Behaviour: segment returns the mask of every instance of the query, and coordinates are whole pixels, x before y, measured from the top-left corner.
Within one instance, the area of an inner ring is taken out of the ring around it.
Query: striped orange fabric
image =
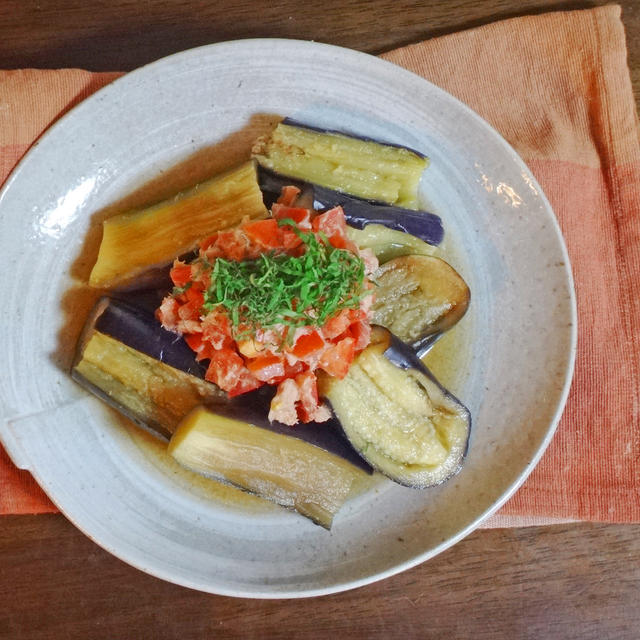
[[[567,242],[576,281],[580,332],[575,377],[566,411],[551,446],[528,481],[487,525],[508,526],[576,519],[622,522],[640,521],[640,428],[638,422],[638,383],[640,351],[633,340],[640,330],[640,155],[636,111],[626,61],[626,47],[619,6],[517,18],[424,42],[387,53],[384,57],[419,74],[463,100],[499,130],[528,163],[554,207]],[[75,70],[0,72],[0,108],[5,116],[0,123],[0,181],[37,136],[66,109],[116,76]],[[27,473],[17,471],[0,450],[0,513],[30,513],[54,510]]]
[[[639,349],[635,337],[640,327],[640,156],[636,109],[627,66],[625,38],[618,5],[585,11],[563,12],[509,20],[390,52],[383,57],[416,72],[460,98],[500,131],[525,160],[542,186],[560,222],[571,259],[577,292],[579,337],[575,376],[565,412],[554,440],[529,479],[501,511],[494,523],[514,523],[513,515],[624,522],[640,521],[640,429],[638,418]]]

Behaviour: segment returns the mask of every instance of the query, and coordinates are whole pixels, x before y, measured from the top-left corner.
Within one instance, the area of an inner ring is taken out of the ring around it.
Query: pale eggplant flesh
[[[285,120],[278,124],[270,135],[259,138],[252,148],[252,156],[262,166],[292,178],[296,178],[370,200],[375,200],[412,209],[418,208],[418,190],[421,177],[429,162],[425,156],[406,147],[352,135],[348,133],[320,129]]]
[[[395,258],[380,266],[374,277],[376,288],[376,298],[372,308],[372,322],[385,327],[422,354],[443,333],[455,325],[466,313],[470,300],[470,290],[463,278],[450,264],[434,256],[412,255]]]
[[[344,380],[322,378],[320,386],[321,393],[327,398],[347,437],[365,460],[375,469],[401,485],[422,489],[443,483],[459,471],[466,455],[471,427],[470,412],[462,403],[440,385],[410,347],[381,327],[376,327],[372,335],[372,343],[356,358]]]
[[[341,129],[324,128],[319,126],[306,123],[291,117],[286,117],[280,122],[284,125],[311,130],[321,133],[335,134],[345,136],[366,142],[370,142],[409,151],[419,157],[427,159],[425,154],[415,149],[395,143],[384,141],[367,136],[356,134],[352,131]]]
[[[153,314],[136,308],[122,301],[103,297],[96,304],[88,318],[78,343],[71,373],[72,377],[79,384],[156,437],[168,440],[185,414],[200,404],[214,404],[226,402],[225,394],[215,386],[203,379],[204,372],[182,339],[176,340],[176,336],[166,331],[153,319]]]
[[[329,530],[335,515],[350,495],[364,485],[367,474],[344,459],[293,435],[295,430],[290,428],[282,433],[202,407],[197,407],[182,420],[169,444],[168,451],[181,465],[200,474],[237,487],[297,511]]]

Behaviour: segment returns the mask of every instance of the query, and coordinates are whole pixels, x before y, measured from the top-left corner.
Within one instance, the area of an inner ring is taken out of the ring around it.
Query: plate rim
[[[114,549],[99,541],[79,522],[64,511],[58,503],[57,496],[45,492],[63,515],[96,544],[124,562],[157,578],[192,589],[225,596],[261,599],[278,599],[312,597],[337,593],[361,587],[387,578],[419,565],[454,545],[472,532],[487,518],[499,510],[526,480],[540,460],[555,434],[566,404],[574,377],[577,350],[578,326],[575,284],[569,255],[559,222],[551,205],[533,173],[521,157],[500,133],[476,112],[459,99],[420,75],[378,56],[337,45],[300,39],[278,38],[244,38],[203,45],[170,54],[130,71],[108,83],[67,111],[39,135],[13,169],[0,189],[0,209],[5,196],[31,157],[37,153],[41,141],[65,127],[66,123],[97,103],[106,92],[121,91],[120,87],[135,81],[138,76],[176,60],[185,60],[205,53],[265,44],[321,49],[354,59],[360,58],[385,67],[416,82],[426,83],[448,101],[454,101],[505,150],[510,157],[532,180],[538,196],[552,223],[554,233],[565,262],[564,273],[568,288],[571,326],[567,365],[564,374],[564,382],[549,426],[534,455],[499,499],[468,525],[446,540],[432,548],[390,568],[359,579],[339,582],[326,587],[282,592],[268,590],[251,592],[203,584],[177,578],[162,570],[145,566],[134,557]],[[7,417],[0,426],[0,439],[12,461],[20,449]],[[28,470],[42,488],[37,469],[31,469],[32,462],[28,461]],[[15,463],[20,467],[23,463],[18,453]]]

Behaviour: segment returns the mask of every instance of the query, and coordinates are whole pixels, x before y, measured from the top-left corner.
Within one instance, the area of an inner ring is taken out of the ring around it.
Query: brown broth
[[[167,451],[167,443],[145,431],[123,416],[113,411],[118,421],[129,434],[136,445],[141,451],[149,462],[168,476],[179,486],[186,488],[195,495],[221,504],[235,506],[252,513],[264,513],[278,509],[276,505],[240,489],[206,477],[193,472],[179,465]]]

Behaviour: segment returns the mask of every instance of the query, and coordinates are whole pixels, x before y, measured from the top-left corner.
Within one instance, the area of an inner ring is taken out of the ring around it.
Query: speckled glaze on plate
[[[569,390],[575,352],[576,318],[572,278],[564,244],[551,208],[529,170],[503,139],[466,106],[424,80],[389,63],[361,53],[316,43],[273,39],[223,43],[176,54],[123,77],[82,103],[51,128],[20,164],[0,194],[1,248],[9,276],[2,280],[1,384],[2,416],[0,436],[14,462],[31,473],[68,518],[105,549],[146,572],[194,589],[237,596],[282,598],[326,594],[367,584],[423,562],[461,539],[504,502],[532,470],[552,436]],[[97,400],[89,396],[67,376],[73,344],[94,295],[84,284],[100,238],[100,221],[109,213],[165,196],[247,156],[251,141],[287,114],[311,123],[346,129],[419,149],[432,158],[420,189],[425,203],[445,220],[449,257],[471,286],[472,304],[456,333],[456,370],[443,373],[449,388],[469,406],[473,416],[471,447],[462,472],[448,483],[429,491],[414,491],[382,479],[346,505],[329,533],[295,514],[254,501],[238,502],[191,487],[189,478],[167,464]]]

